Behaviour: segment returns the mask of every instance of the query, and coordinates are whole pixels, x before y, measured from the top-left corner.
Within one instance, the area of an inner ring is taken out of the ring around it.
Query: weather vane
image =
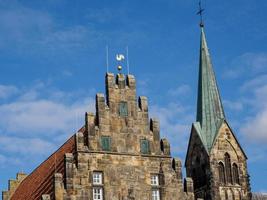
[[[119,72],[122,70],[121,62],[125,59],[124,55],[122,54],[118,54],[116,55],[116,59],[118,62],[118,67],[117,68]]]
[[[199,12],[198,10],[197,15],[200,15],[200,27],[204,27],[203,19],[203,15],[204,9],[203,9],[201,4],[201,0],[199,2]]]

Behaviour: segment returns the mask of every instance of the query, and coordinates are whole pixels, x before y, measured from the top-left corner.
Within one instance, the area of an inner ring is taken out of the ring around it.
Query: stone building
[[[194,184],[195,198],[203,198],[206,200],[246,200],[251,199],[249,176],[247,170],[247,157],[233,131],[230,127],[226,119],[215,77],[207,44],[204,31],[204,26],[201,24],[201,39],[200,50],[199,73],[197,111],[196,121],[192,126],[189,144],[185,163],[187,176],[192,177]]]
[[[187,177],[183,182],[181,161],[176,158],[172,158],[170,154],[170,145],[167,139],[161,139],[159,123],[156,119],[149,119],[148,106],[147,98],[142,96],[137,99],[136,94],[136,81],[133,75],[124,75],[120,73],[115,76],[108,72],[105,79],[106,83],[106,95],[102,94],[96,94],[96,113],[86,113],[85,118],[85,125],[60,148],[38,167],[29,175],[10,182],[8,191],[3,192],[3,200],[47,200],[51,199],[60,200],[194,200],[193,183],[191,179]]]

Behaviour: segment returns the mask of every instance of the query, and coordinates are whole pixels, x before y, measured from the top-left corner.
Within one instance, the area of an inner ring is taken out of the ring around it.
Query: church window
[[[238,168],[236,164],[234,162],[233,166],[232,170],[233,168],[233,181],[235,184],[239,184],[239,177]]]
[[[103,151],[110,151],[111,149],[111,138],[108,136],[102,136],[101,139],[101,146]]]
[[[151,178],[151,185],[154,186],[158,186],[159,184],[159,176],[157,175],[152,175]]]
[[[234,194],[232,190],[230,188],[228,191],[228,200],[235,200]]]
[[[224,166],[222,162],[219,162],[218,167],[219,178],[219,182],[225,184],[225,171]]]
[[[140,146],[142,155],[143,154],[149,154],[149,141],[145,139],[141,139],[141,143]]]
[[[225,159],[224,157],[225,161],[225,168],[226,182],[231,184],[232,182],[232,177],[231,162],[230,155],[227,153],[225,153]]]
[[[240,191],[237,193],[239,193],[238,196],[239,196],[239,200],[242,200],[242,195]]]
[[[128,109],[127,102],[122,101],[122,102],[119,103],[119,115],[122,117],[127,117],[128,115]]]
[[[225,190],[225,200],[229,200],[227,190]]]

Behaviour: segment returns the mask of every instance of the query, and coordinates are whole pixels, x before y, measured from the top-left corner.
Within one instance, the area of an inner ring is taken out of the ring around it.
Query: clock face
[[[119,115],[123,117],[127,117],[128,115],[128,109],[127,102],[120,102],[119,107]]]

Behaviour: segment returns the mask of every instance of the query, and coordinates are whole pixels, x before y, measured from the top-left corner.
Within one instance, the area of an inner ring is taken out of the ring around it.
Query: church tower
[[[192,124],[191,133],[185,163],[187,176],[192,177],[194,184],[194,191],[196,199],[201,198],[207,200],[247,200],[251,199],[251,194],[250,190],[249,177],[247,170],[247,157],[229,125],[225,116],[224,111],[211,60],[206,40],[203,22],[200,26],[201,30],[200,52],[199,69],[198,91],[197,104],[197,111],[196,122]]]

